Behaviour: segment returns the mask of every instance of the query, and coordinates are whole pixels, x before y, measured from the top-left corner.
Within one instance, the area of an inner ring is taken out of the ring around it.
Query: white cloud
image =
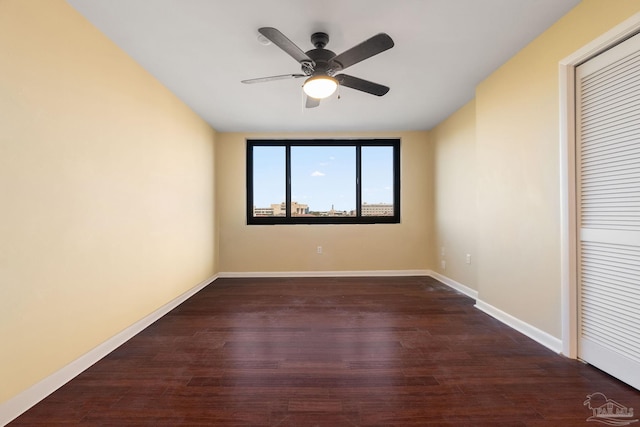
[[[325,174],[319,171],[313,171],[315,172],[311,173],[311,176],[316,177],[326,176],[325,175]]]

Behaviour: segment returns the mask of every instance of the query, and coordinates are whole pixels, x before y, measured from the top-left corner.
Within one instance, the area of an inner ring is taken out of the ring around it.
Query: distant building
[[[309,209],[308,205],[304,204],[300,204],[296,202],[292,202],[291,205],[292,212],[292,216],[296,216],[305,215],[309,213]]]
[[[253,216],[255,217],[262,216],[273,216],[274,212],[273,208],[257,208],[254,206],[253,212]]]
[[[393,204],[383,203],[372,204],[364,203],[362,206],[361,212],[362,216],[393,216],[394,210]]]
[[[263,216],[286,216],[286,207],[284,202],[279,204],[272,204],[267,208],[254,207],[253,212],[254,217]],[[292,216],[299,216],[306,215],[310,212],[308,206],[304,204],[300,204],[296,202],[291,202],[292,212]]]
[[[339,211],[335,210],[334,206],[332,203],[331,210],[327,212],[323,212],[323,216],[333,216],[331,217],[338,216],[349,216],[349,212],[345,211]]]
[[[338,216],[355,216],[356,211],[343,211],[335,210],[333,204],[330,211],[319,211],[311,213],[308,206],[309,205],[291,202],[292,216],[329,216],[333,217]],[[363,216],[393,216],[394,212],[393,204],[385,203],[378,203],[374,204],[364,203],[361,210]],[[254,217],[275,216],[286,216],[286,207],[284,202],[277,204],[271,204],[270,207],[254,207],[253,212]]]

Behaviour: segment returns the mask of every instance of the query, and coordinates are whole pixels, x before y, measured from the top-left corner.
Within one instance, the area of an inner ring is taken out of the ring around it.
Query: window
[[[345,224],[400,223],[400,143],[399,139],[365,139],[361,140],[247,140],[247,224]]]

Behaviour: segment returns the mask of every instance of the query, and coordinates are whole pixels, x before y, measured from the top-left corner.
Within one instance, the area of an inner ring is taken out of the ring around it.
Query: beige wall
[[[218,135],[216,150],[217,159],[216,170],[218,216],[220,221],[220,271],[229,273],[246,272],[265,272],[411,270],[430,269],[433,257],[432,214],[432,151],[427,132],[401,132],[397,133],[385,133],[277,135],[232,133]],[[286,225],[268,226],[246,225],[246,187],[245,183],[246,139],[250,138],[341,137],[401,137],[401,224],[351,225]],[[319,245],[323,247],[323,254],[317,254],[315,248]]]
[[[477,176],[477,283],[480,299],[556,337],[561,337],[560,275],[559,85],[558,65],[561,60],[640,10],[640,0],[585,0],[480,84],[476,90],[476,164]]]
[[[432,130],[431,135],[434,146],[434,192],[435,196],[434,211],[436,251],[437,260],[434,264],[434,270],[472,289],[477,290],[477,281],[476,266],[478,262],[476,247],[477,234],[476,181],[476,144],[475,101],[473,100]],[[467,263],[467,255],[470,255],[470,263]],[[443,269],[442,260],[446,263]]]
[[[7,400],[62,367],[215,273],[214,232],[214,131],[62,0],[1,0],[0,9],[0,283],[0,403]]]

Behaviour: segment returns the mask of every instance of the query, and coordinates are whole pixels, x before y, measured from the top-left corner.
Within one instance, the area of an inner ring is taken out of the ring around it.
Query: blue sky
[[[355,210],[355,147],[328,146],[318,147],[309,146],[297,147],[293,146],[292,151],[292,201],[308,205],[311,211],[329,211],[334,204],[335,210]],[[258,207],[267,207],[274,203],[282,203],[285,198],[285,147],[254,147],[254,204]],[[363,147],[362,158],[363,202],[372,203],[392,203],[393,197],[392,147]]]

